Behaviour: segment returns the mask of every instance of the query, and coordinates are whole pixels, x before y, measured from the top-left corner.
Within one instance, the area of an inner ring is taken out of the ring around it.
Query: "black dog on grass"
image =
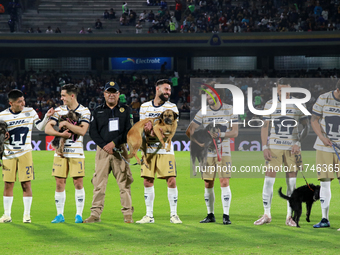
[[[283,198],[289,201],[290,206],[292,209],[292,218],[296,223],[298,228],[299,227],[299,220],[302,213],[302,202],[305,202],[307,210],[306,215],[306,221],[310,223],[310,215],[312,206],[314,202],[320,199],[320,186],[318,185],[309,184],[309,187],[306,185],[300,187],[295,189],[290,197],[287,196],[282,193],[282,187],[280,187],[279,191],[279,195]]]

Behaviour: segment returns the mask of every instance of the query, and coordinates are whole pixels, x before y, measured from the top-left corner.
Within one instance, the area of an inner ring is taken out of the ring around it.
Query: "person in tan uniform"
[[[134,210],[131,198],[131,186],[133,179],[129,165],[122,159],[117,150],[122,151],[122,155],[127,158],[126,140],[127,134],[133,124],[131,110],[127,105],[122,105],[118,104],[119,100],[119,87],[117,83],[113,82],[108,82],[105,86],[104,96],[105,98],[105,103],[97,107],[92,113],[90,125],[90,136],[97,145],[97,149],[95,161],[95,172],[93,176],[92,183],[94,185],[93,198],[90,217],[85,220],[84,223],[92,223],[101,221],[100,217],[104,207],[105,192],[109,174],[111,171],[115,178],[120,189],[120,193],[122,209],[121,210],[124,216],[124,222],[129,223],[133,223],[132,215]]]

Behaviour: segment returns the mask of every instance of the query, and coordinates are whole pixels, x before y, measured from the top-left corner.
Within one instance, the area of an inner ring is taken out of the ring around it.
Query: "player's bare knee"
[[[31,185],[30,181],[26,181],[28,182],[21,182],[22,189],[24,193],[30,192],[31,190]]]
[[[176,188],[176,178],[174,177],[169,177],[165,180],[167,180],[168,187],[171,188]]]
[[[213,188],[214,186],[214,180],[204,180],[205,184],[205,188]]]
[[[149,188],[147,187],[152,187],[154,184],[154,179],[152,178],[144,178],[144,187]]]
[[[228,187],[229,185],[229,178],[220,178],[220,183],[221,187]]]
[[[14,182],[5,182],[5,183],[4,187],[5,191],[9,191],[13,190],[14,184]]]

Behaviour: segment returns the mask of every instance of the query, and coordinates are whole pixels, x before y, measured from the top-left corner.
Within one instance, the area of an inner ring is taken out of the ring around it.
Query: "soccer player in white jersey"
[[[177,206],[178,192],[176,184],[176,173],[177,175],[173,144],[170,151],[168,152],[164,149],[159,149],[151,159],[148,168],[143,164],[141,168],[141,177],[144,178],[144,195],[146,207],[146,215],[141,220],[136,222],[141,224],[146,223],[154,223],[153,210],[153,205],[155,196],[154,183],[155,174],[156,172],[159,179],[165,179],[168,186],[168,198],[170,206],[170,222],[177,224],[182,222],[177,214]],[[140,110],[140,119],[151,118],[157,117],[166,110],[172,110],[178,114],[177,106],[169,101],[171,93],[171,89],[172,83],[166,79],[156,81],[156,92],[154,100],[142,104]],[[147,141],[148,145],[147,152],[147,157],[156,151],[159,144],[158,140],[154,137],[147,136]],[[147,132],[151,130],[147,128]]]
[[[208,150],[207,166],[201,166],[211,170],[212,169],[207,167],[213,166],[215,171],[207,171],[202,169],[202,179],[204,180],[205,186],[204,198],[206,203],[208,215],[199,223],[208,223],[215,222],[214,207],[215,196],[214,191],[214,185],[217,169],[224,169],[224,171],[218,171],[221,189],[221,196],[223,211],[223,224],[227,225],[231,224],[229,214],[231,199],[232,197],[229,182],[231,175],[230,169],[232,164],[230,148],[230,138],[234,138],[238,136],[238,124],[231,125],[232,120],[235,124],[239,118],[235,115],[233,115],[233,107],[225,103],[221,104],[216,95],[214,100],[208,93],[207,98],[208,106],[206,115],[202,115],[202,109],[198,112],[189,126],[188,130],[192,135],[201,124],[204,128],[215,121],[215,123],[221,125],[219,134],[209,134],[215,139],[223,139],[220,150],[219,145],[215,151]],[[216,89],[221,98],[224,98],[224,90],[220,89]],[[200,143],[191,136],[191,141],[196,143],[202,147],[206,145]],[[207,89],[213,96],[215,94],[209,89]]]
[[[313,226],[315,228],[319,228],[330,227],[329,216],[329,208],[331,197],[331,182],[334,178],[334,172],[335,172],[340,183],[339,165],[340,163],[332,145],[334,143],[339,144],[340,142],[339,136],[340,120],[340,80],[339,80],[334,91],[328,92],[319,96],[313,107],[311,123],[313,129],[317,136],[316,141],[313,148],[316,149],[316,166],[318,178],[320,181],[320,197],[322,216],[321,221]]]
[[[264,214],[261,218],[254,222],[255,225],[260,225],[271,222],[271,204],[273,193],[273,188],[275,181],[276,173],[282,166],[284,164],[286,172],[287,196],[290,196],[296,187],[296,181],[297,171],[302,167],[301,150],[301,142],[307,135],[309,131],[308,119],[294,104],[287,104],[286,115],[281,115],[281,89],[285,87],[290,87],[290,80],[285,78],[280,78],[276,84],[279,95],[277,107],[273,114],[264,116],[262,120],[266,121],[261,129],[261,137],[263,154],[266,161],[266,170],[262,196],[263,200]],[[296,223],[293,221],[291,208],[287,200],[287,208],[286,225],[289,226],[296,227]],[[267,110],[271,108],[272,104],[272,100],[269,100],[265,105],[264,109]],[[298,123],[302,124],[303,128],[300,134],[298,132]],[[269,141],[268,138],[268,132],[269,126],[271,127]],[[287,93],[285,97],[289,98],[291,94]]]
[[[77,88],[72,84],[66,84],[61,89],[61,100],[65,104],[55,109],[55,113],[47,124],[44,132],[49,135],[62,137],[67,139],[65,145],[62,158],[56,152],[54,156],[53,171],[52,175],[55,176],[56,183],[55,200],[57,211],[57,215],[51,223],[61,223],[65,221],[64,216],[64,208],[66,197],[65,191],[66,179],[69,173],[73,180],[75,188],[76,211],[75,223],[83,223],[82,215],[85,199],[85,193],[83,185],[83,177],[85,176],[83,142],[83,137],[86,133],[89,126],[90,116],[90,110],[77,102]],[[80,119],[80,123],[78,126],[68,122],[69,121],[62,121],[59,123],[60,116],[67,114],[69,110],[73,110],[81,115]],[[58,124],[59,124],[59,129],[66,126],[67,130],[62,133],[56,131],[53,127]],[[78,139],[74,142],[71,138],[71,132],[78,135],[79,135]]]
[[[53,108],[49,109],[42,121],[39,118],[35,110],[29,107],[25,107],[25,101],[23,93],[19,90],[16,89],[9,91],[8,96],[10,107],[0,113],[0,119],[6,122],[8,126],[8,131],[7,138],[4,149],[2,173],[4,184],[3,202],[4,208],[4,214],[0,219],[0,223],[12,222],[11,211],[13,199],[13,189],[17,174],[23,190],[23,198],[24,208],[23,223],[31,223],[30,211],[32,202],[32,195],[31,182],[34,178],[34,173],[32,157],[32,148],[31,143],[33,123],[39,130],[43,131],[49,118],[54,112]]]

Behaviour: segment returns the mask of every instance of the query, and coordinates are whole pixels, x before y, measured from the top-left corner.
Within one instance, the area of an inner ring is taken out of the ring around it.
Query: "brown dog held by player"
[[[127,142],[129,147],[130,153],[127,158],[135,157],[138,163],[141,164],[141,162],[137,155],[138,148],[141,148],[143,152],[143,161],[147,166],[147,160],[145,160],[146,152],[146,144],[143,145],[143,137],[144,127],[147,122],[151,121],[153,128],[154,133],[160,142],[161,142],[163,150],[165,147],[165,143],[163,139],[163,134],[167,139],[166,141],[168,144],[166,151],[170,151],[171,147],[171,141],[176,132],[177,126],[177,122],[178,114],[171,110],[166,110],[157,118],[148,118],[140,121],[136,123],[130,130],[127,135]]]
[[[2,120],[0,120],[0,159],[2,160],[3,155],[4,151],[4,145],[6,138],[6,134],[8,131],[8,126],[6,122]],[[2,162],[0,160],[0,166],[2,166]]]
[[[79,120],[81,116],[82,115],[72,110],[70,110],[66,115],[62,115],[60,121],[67,121],[72,124],[74,125],[78,125],[80,124]],[[52,146],[56,149],[56,153],[60,156],[63,157],[64,146],[65,144],[66,139],[58,136],[56,136],[52,141]],[[70,131],[68,131],[72,134],[71,138],[74,142],[78,139],[78,135],[73,133]],[[62,133],[67,129],[66,127],[62,127],[59,131],[61,133]]]
[[[314,202],[320,199],[320,186],[318,185],[309,184],[309,186],[305,185],[295,189],[289,198],[288,196],[287,196],[282,193],[282,187],[280,187],[279,191],[279,195],[283,198],[289,201],[290,206],[292,209],[292,217],[293,219],[296,223],[297,227],[301,227],[299,225],[299,220],[302,213],[302,202],[305,202],[307,210],[306,215],[306,221],[310,223],[310,215],[312,206]]]

